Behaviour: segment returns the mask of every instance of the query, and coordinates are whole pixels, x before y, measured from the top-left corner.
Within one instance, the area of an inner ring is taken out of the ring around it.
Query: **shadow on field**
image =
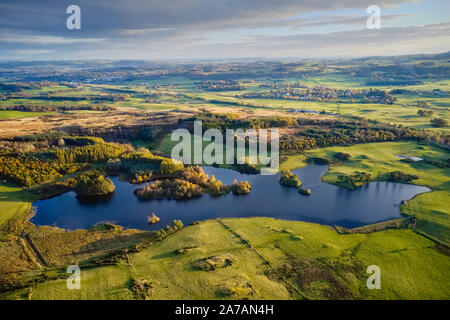
[[[77,256],[79,255],[90,254],[97,252],[99,252],[116,249],[123,247],[132,245],[137,244],[150,237],[147,232],[138,233],[129,235],[118,235],[114,237],[92,241],[81,247],[78,250],[74,251],[72,255]]]

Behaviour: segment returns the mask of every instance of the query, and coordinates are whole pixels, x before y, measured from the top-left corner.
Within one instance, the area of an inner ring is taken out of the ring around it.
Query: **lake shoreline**
[[[36,201],[33,205],[38,207],[37,213],[30,222],[40,225],[52,225],[67,229],[88,229],[100,221],[108,221],[130,229],[136,229],[145,231],[156,230],[176,219],[181,219],[185,224],[218,218],[271,217],[276,219],[307,222],[331,226],[340,226],[347,229],[351,229],[402,218],[401,208],[390,206],[399,204],[401,200],[408,200],[421,193],[430,191],[427,187],[390,182],[372,182],[352,190],[329,184],[320,180],[328,170],[328,166],[310,165],[293,171],[301,177],[305,187],[312,189],[312,195],[307,197],[301,196],[295,188],[286,188],[279,184],[279,175],[267,176],[244,174],[232,170],[212,167],[204,167],[206,174],[215,175],[218,180],[223,180],[224,184],[229,184],[233,179],[248,180],[255,186],[249,195],[239,196],[231,194],[216,197],[206,194],[196,199],[180,201],[167,199],[142,201],[136,198],[133,192],[137,185],[122,181],[117,177],[111,177],[118,188],[110,200],[83,202],[79,201],[73,191],[49,199]],[[161,222],[150,227],[146,224],[146,217],[153,212],[161,218]],[[371,212],[367,213],[366,206],[372,207],[375,205],[380,206],[379,213],[370,208]],[[372,203],[367,203],[362,199],[366,195],[370,195]],[[389,196],[388,204],[381,201]],[[65,212],[61,212],[62,207]]]

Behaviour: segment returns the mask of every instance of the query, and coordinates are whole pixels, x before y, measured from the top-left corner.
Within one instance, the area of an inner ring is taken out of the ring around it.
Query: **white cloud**
[[[41,45],[58,44],[67,44],[82,43],[86,43],[103,41],[106,39],[94,38],[72,38],[56,36],[40,35],[17,35],[19,34],[13,35],[10,34],[6,35],[0,35],[0,42],[18,43],[27,44],[37,44]]]
[[[132,0],[125,2],[121,0],[77,1],[82,9],[83,28],[80,32],[72,33],[65,28],[65,6],[56,0],[24,0],[19,4],[2,5],[7,0],[0,0],[0,31],[0,50],[5,51],[29,49],[38,50],[53,49],[47,56],[59,59],[84,58],[112,58],[135,59],[160,58],[294,57],[343,56],[357,56],[379,54],[406,54],[420,51],[433,52],[449,50],[448,25],[418,26],[416,20],[397,9],[394,14],[383,13],[382,21],[393,28],[371,31],[364,29],[367,16],[365,9],[373,0],[223,0],[152,0],[148,1]],[[377,0],[376,4],[383,8],[402,5],[416,0]],[[400,24],[406,28],[393,27]],[[30,51],[31,59],[34,52]]]

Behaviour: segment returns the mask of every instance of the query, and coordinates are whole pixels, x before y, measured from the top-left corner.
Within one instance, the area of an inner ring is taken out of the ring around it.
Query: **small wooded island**
[[[105,196],[114,192],[115,188],[114,183],[110,179],[106,177],[97,170],[92,170],[81,174],[77,180],[77,184],[75,190],[79,196],[86,197]]]
[[[290,187],[298,188],[301,186],[302,182],[297,175],[293,173],[288,170],[282,170],[281,172],[280,181],[279,181],[282,185]]]
[[[310,195],[311,194],[311,190],[306,188],[303,188],[302,185],[303,184],[301,179],[295,174],[288,170],[282,170],[280,176],[279,184],[289,187],[298,188],[300,194],[306,195]]]
[[[168,199],[185,200],[200,197],[204,193],[208,193],[214,196],[218,196],[226,194],[231,191],[235,194],[249,194],[251,190],[251,184],[247,181],[238,182],[236,179],[231,186],[226,186],[220,181],[215,179],[214,175],[208,176],[200,166],[196,165],[197,166],[189,166],[175,172],[173,174],[171,179],[156,180],[156,181],[141,188],[135,190],[134,193],[140,200],[161,199],[167,198]]]

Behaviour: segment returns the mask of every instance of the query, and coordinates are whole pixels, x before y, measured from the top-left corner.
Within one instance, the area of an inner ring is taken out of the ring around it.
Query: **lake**
[[[312,194],[308,196],[301,195],[296,188],[285,187],[279,184],[279,175],[268,176],[243,174],[232,170],[212,167],[203,167],[206,174],[212,174],[226,185],[230,185],[234,179],[247,180],[253,185],[250,195],[235,195],[231,193],[220,197],[215,197],[205,194],[200,198],[180,201],[172,200],[138,200],[132,192],[141,186],[121,181],[116,177],[111,178],[116,186],[115,194],[106,199],[86,201],[80,201],[74,192],[69,192],[50,199],[36,201],[37,213],[30,221],[38,225],[52,225],[67,229],[88,228],[100,222],[109,222],[121,225],[127,228],[135,228],[147,230],[159,229],[177,219],[187,225],[195,221],[224,217],[272,217],[280,219],[297,220],[352,228],[400,217],[400,210],[398,205],[401,201],[410,199],[417,194],[430,191],[427,187],[390,182],[372,182],[353,190],[320,182],[320,177],[328,171],[327,165],[310,165],[293,171],[301,178],[304,187],[311,189]],[[147,216],[151,216],[153,211],[162,220],[154,225],[147,225]]]

